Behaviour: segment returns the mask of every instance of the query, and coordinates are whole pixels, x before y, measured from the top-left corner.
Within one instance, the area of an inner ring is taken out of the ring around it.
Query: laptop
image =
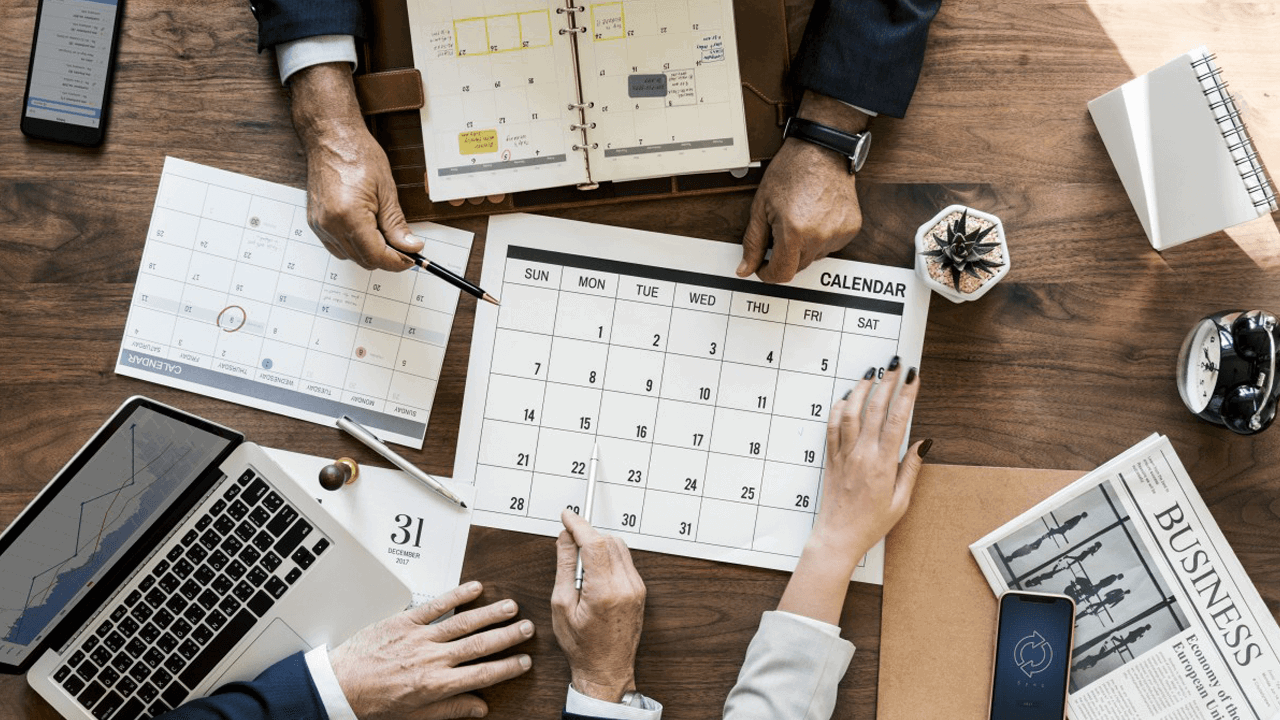
[[[323,644],[335,646],[361,628],[407,607],[411,591],[325,512],[317,500],[299,487],[259,448],[237,432],[143,397],[130,398],[0,535],[0,672],[27,674],[28,684],[68,719],[133,720],[152,717],[235,680],[249,680],[287,655]]]

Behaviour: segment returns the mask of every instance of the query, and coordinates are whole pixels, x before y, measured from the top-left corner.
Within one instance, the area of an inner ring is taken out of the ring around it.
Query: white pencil
[[[592,517],[598,460],[598,442],[594,446],[589,464],[586,497],[582,516],[590,525]],[[581,553],[579,548],[575,577],[575,588],[581,591],[584,575]]]

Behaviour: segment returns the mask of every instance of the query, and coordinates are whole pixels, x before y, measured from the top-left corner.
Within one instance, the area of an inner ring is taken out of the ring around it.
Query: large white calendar
[[[115,372],[329,426],[344,413],[376,431],[385,440],[421,449],[459,295],[458,289],[417,268],[401,273],[364,270],[353,262],[334,258],[308,228],[305,191],[173,158],[166,159]],[[473,235],[429,222],[410,225],[425,243],[424,256],[460,274],[465,271]]]
[[[896,354],[907,367],[919,365],[930,293],[911,270],[832,259],[816,262],[785,286],[735,278],[741,246],[527,215],[492,217],[486,243],[483,285],[502,294],[502,308],[478,307],[454,478],[476,483],[475,524],[547,535],[557,535],[561,510],[582,507],[592,446],[600,448],[593,524],[624,536],[630,547],[785,570],[793,569],[818,510],[825,453],[826,422],[830,407],[872,367],[883,368]],[[883,566],[882,543],[861,564],[854,579],[880,583]]]

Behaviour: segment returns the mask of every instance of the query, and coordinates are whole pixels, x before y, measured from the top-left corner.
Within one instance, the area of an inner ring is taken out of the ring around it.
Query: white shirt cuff
[[[617,720],[660,720],[663,707],[660,703],[642,695],[637,696],[641,707],[613,703],[586,696],[576,691],[570,683],[565,708],[567,713]]]
[[[787,616],[797,620],[804,624],[819,630],[831,637],[836,638],[840,637],[841,627],[806,616],[796,614],[785,611],[775,611],[780,615]]]
[[[304,658],[329,720],[358,720],[344,694],[333,670],[327,651],[327,645],[321,645],[304,654]]]
[[[307,67],[325,63],[344,61],[350,63],[354,72],[357,62],[354,37],[350,35],[318,35],[281,43],[275,46],[276,55],[282,84],[286,83],[292,74]]]
[[[837,99],[840,102],[845,105],[861,112],[871,117],[875,117],[878,116],[878,113]]]

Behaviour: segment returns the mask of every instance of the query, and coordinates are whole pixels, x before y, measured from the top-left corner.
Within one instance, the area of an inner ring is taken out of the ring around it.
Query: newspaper
[[[995,593],[1016,589],[1069,594],[1078,602],[1069,694],[1069,716],[1074,720],[1205,720],[1228,719],[1272,720],[1280,715],[1280,629],[1220,531],[1166,437],[1155,434],[969,547]]]

